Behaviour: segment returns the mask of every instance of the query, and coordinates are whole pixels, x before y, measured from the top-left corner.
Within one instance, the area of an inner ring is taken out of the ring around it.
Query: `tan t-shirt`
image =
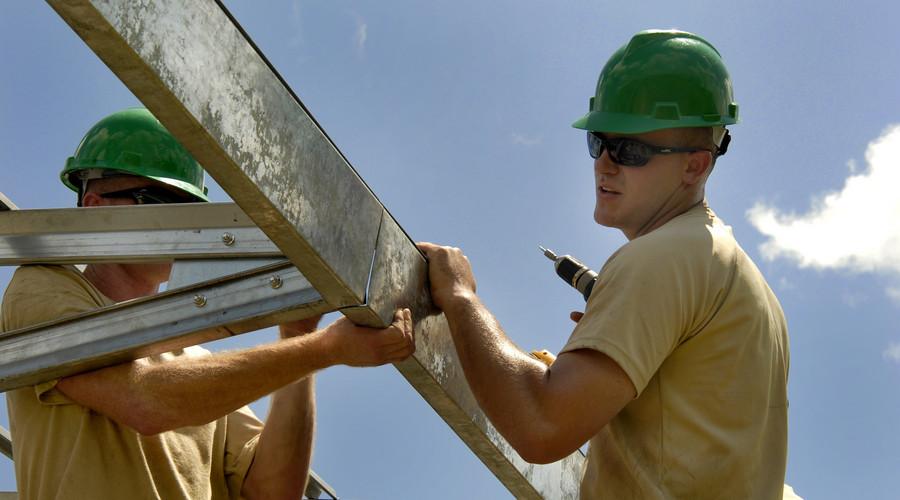
[[[206,425],[182,428],[152,436],[144,436],[70,400],[55,388],[57,380],[9,391],[7,397],[19,499],[95,500],[100,499],[215,499],[240,498],[240,488],[251,463],[262,424],[246,407]],[[3,299],[0,330],[7,331],[96,309],[113,303],[92,286],[75,268],[67,266],[23,266],[16,271]],[[209,353],[197,346],[185,350],[147,358],[147,362],[158,363],[176,356],[203,356]]]
[[[659,228],[624,245],[605,263],[582,318],[562,352],[586,348],[603,352],[617,362],[632,381],[639,395],[591,440],[581,490],[581,498],[642,499],[782,498],[787,452],[787,382],[789,363],[788,336],[782,309],[758,269],[735,241],[730,230],[702,203]]]

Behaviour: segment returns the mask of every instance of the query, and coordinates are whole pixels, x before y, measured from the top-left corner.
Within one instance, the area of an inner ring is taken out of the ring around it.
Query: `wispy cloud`
[[[537,145],[542,143],[542,138],[539,136],[530,136],[514,132],[510,134],[511,140],[514,144],[522,145],[528,147]]]
[[[888,287],[885,291],[887,296],[892,300],[898,304],[900,304],[900,287]]]
[[[301,5],[300,0],[294,0],[291,4],[291,9],[290,18],[293,32],[287,42],[288,46],[293,47],[299,47],[303,45],[304,41],[302,34],[303,34]]]
[[[859,293],[843,292],[841,298],[843,303],[851,308],[855,308],[860,305],[867,301],[867,297],[865,294]]]
[[[900,343],[892,343],[883,353],[883,357],[888,360],[900,363]]]
[[[367,24],[364,18],[359,15],[354,13],[354,17],[356,21],[356,29],[354,39],[357,55],[361,57],[365,55],[365,48],[367,40]]]
[[[851,174],[840,191],[825,193],[815,198],[809,211],[804,214],[782,213],[775,207],[760,202],[748,211],[747,216],[751,223],[769,239],[759,247],[765,259],[772,260],[780,257],[795,261],[801,267],[812,267],[822,269],[844,269],[856,271],[900,273],[900,197],[897,192],[900,181],[900,125],[892,125],[885,130],[880,137],[869,143],[865,154],[866,166],[860,173],[855,163],[850,163]]]

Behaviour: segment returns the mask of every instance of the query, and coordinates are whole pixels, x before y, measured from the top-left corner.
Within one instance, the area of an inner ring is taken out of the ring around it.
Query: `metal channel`
[[[305,493],[305,497],[312,499],[321,499],[323,494],[328,495],[328,498],[335,500],[339,498],[334,489],[317,475],[311,468],[309,474],[309,479]]]
[[[13,454],[11,438],[10,432],[4,427],[0,426],[0,452],[7,457],[12,460],[13,458]]]
[[[164,230],[199,229],[215,227],[230,228],[244,227],[253,228],[257,226],[235,203],[195,203],[193,204],[169,204],[134,206],[114,206],[83,208],[41,209],[18,210],[0,213],[0,235],[38,235],[64,233],[119,231],[141,231]]]
[[[286,263],[280,265],[120,304],[54,322],[0,334],[0,392],[96,368],[173,350],[281,323],[289,320],[306,318],[333,310],[292,264]],[[273,287],[270,280],[277,275],[280,287]]]
[[[15,210],[17,210],[17,207],[4,193],[0,192],[0,212]]]
[[[157,261],[180,259],[206,259],[220,257],[277,257],[283,254],[258,228],[207,228],[205,229],[83,232],[79,233],[55,233],[0,236],[0,265],[17,265],[33,263],[72,263]]]

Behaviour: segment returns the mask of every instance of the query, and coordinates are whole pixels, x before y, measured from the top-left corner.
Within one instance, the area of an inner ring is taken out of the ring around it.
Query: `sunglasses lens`
[[[616,147],[610,149],[615,149],[616,154],[614,160],[618,163],[625,166],[642,166],[648,163],[654,152],[647,145],[640,142],[628,139],[620,139]]]
[[[602,154],[604,148],[602,139],[593,132],[587,131],[587,140],[589,152],[590,156],[595,159],[599,158]]]

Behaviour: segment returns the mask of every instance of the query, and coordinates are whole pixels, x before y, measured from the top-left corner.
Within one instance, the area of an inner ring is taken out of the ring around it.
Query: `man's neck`
[[[629,241],[649,233],[661,227],[671,220],[689,211],[695,207],[703,203],[705,199],[705,195],[704,191],[691,193],[691,194],[672,203],[665,203],[655,215],[648,220],[646,224],[633,234],[624,234]]]
[[[104,263],[88,265],[84,272],[84,276],[103,294],[114,301],[118,302],[151,295],[156,293],[159,288],[159,283],[145,277],[135,269],[133,264]]]

